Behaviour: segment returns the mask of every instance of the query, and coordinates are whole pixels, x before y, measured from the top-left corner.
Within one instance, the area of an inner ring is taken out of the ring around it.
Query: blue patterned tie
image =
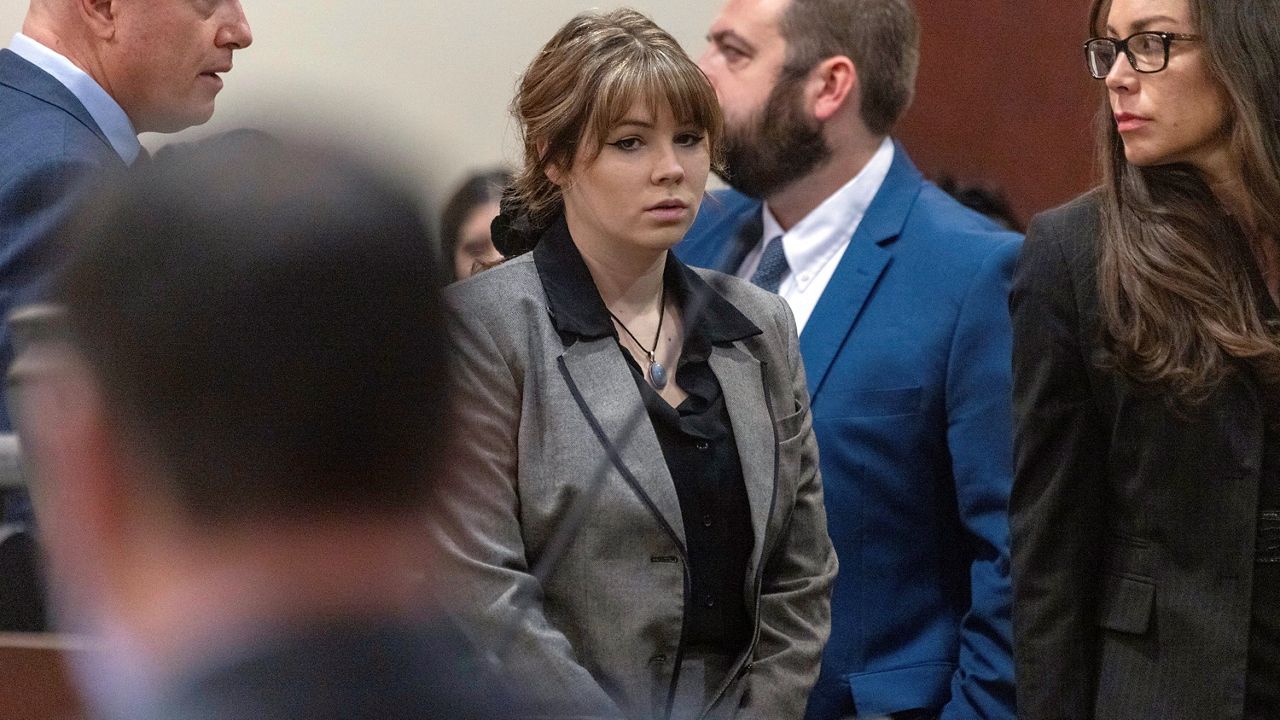
[[[776,293],[783,277],[789,269],[782,242],[782,236],[776,236],[768,241],[761,256],[758,266],[749,281],[766,290]]]

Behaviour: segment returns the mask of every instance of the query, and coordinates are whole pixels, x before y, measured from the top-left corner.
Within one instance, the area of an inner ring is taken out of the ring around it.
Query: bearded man
[[[832,601],[832,633],[806,717],[815,720],[858,717],[1001,719],[1014,717],[1007,506],[1011,482],[1010,327],[1006,299],[1021,239],[954,201],[922,177],[890,132],[911,101],[918,59],[919,21],[907,0],[729,0],[709,31],[710,44],[700,63],[719,95],[726,118],[726,180],[735,188],[709,198],[677,254],[688,263],[720,269],[782,294],[795,314],[819,443],[829,530],[841,563]]]

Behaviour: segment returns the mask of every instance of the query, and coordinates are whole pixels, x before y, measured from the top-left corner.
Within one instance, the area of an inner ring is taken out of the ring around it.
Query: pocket
[[[1103,628],[1120,632],[1135,634],[1145,633],[1149,626],[1154,603],[1155,587],[1153,583],[1107,572],[1104,576],[1102,597],[1098,625]]]
[[[849,389],[823,393],[816,406],[821,417],[836,418],[861,417],[882,417],[914,414],[919,412],[922,399],[922,389],[919,385],[913,387],[878,389]]]
[[[802,408],[789,415],[778,419],[775,424],[777,441],[780,444],[784,443],[797,437],[802,429],[804,420],[805,410],[806,409]]]

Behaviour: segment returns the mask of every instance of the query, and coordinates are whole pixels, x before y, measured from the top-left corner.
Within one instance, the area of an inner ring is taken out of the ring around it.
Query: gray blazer
[[[567,343],[558,335],[532,252],[447,289],[458,389],[452,474],[437,512],[441,562],[454,578],[448,588],[479,642],[494,648],[511,631],[503,660],[508,671],[531,687],[552,718],[665,718],[678,673],[689,584],[681,510],[663,454],[647,414],[629,439],[622,436],[629,418],[645,409],[629,368],[613,337]],[[755,541],[743,589],[754,626],[752,639],[721,686],[710,697],[701,717],[801,719],[830,627],[829,589],[838,568],[826,526],[816,444],[794,322],[784,300],[739,280],[709,271],[696,272],[764,332],[713,350],[708,361],[723,390],[741,458]],[[605,474],[591,513],[561,561],[540,585],[531,574],[573,503],[603,470]],[[534,598],[531,609],[520,611],[516,598],[527,592]]]

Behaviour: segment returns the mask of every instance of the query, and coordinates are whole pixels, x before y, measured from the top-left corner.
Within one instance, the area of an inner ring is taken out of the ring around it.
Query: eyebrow
[[[733,30],[723,30],[708,34],[707,39],[710,42],[721,44],[726,40],[731,40],[746,47],[749,50],[755,50],[754,45]]]
[[[1133,32],[1141,32],[1158,23],[1164,22],[1176,25],[1179,21],[1171,17],[1164,15],[1158,15],[1139,19],[1131,24],[1131,28]],[[1108,33],[1118,35],[1118,32],[1112,27],[1109,24],[1106,29]]]

